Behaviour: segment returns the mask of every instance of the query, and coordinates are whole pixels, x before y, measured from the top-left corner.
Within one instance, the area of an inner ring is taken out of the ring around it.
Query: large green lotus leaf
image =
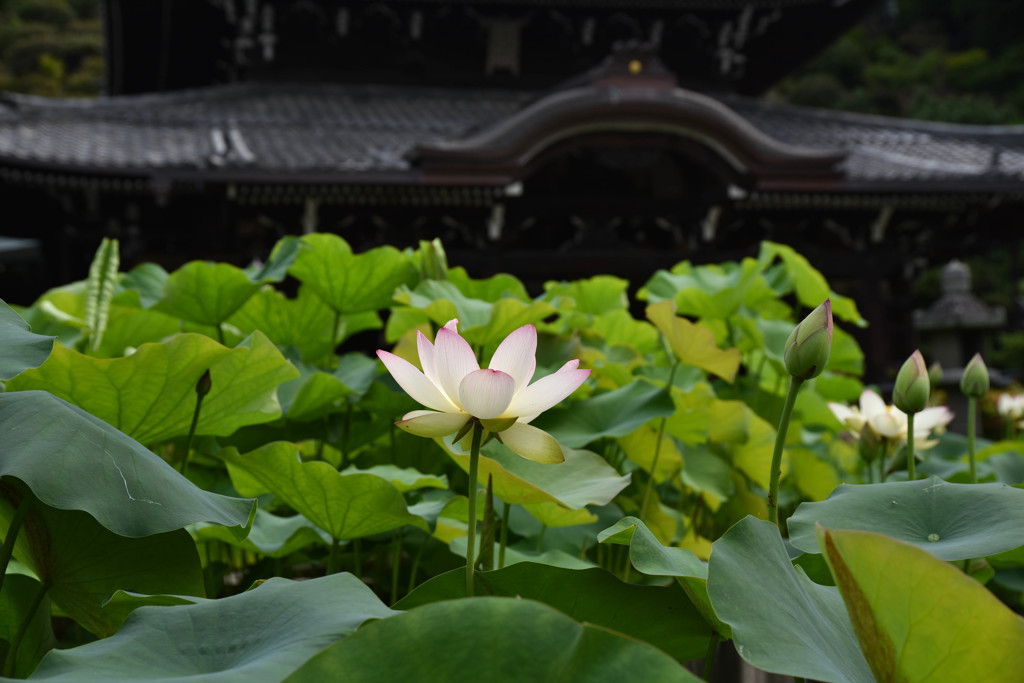
[[[423,311],[438,327],[455,318],[459,319],[459,333],[473,346],[487,346],[499,342],[514,330],[527,324],[536,323],[557,312],[555,308],[543,301],[524,301],[518,298],[507,297],[491,302],[467,297],[451,282],[424,280],[412,290],[399,291],[394,300]]]
[[[393,247],[385,246],[372,249],[357,255],[341,237],[332,234],[316,233],[301,237],[302,245],[289,272],[309,287],[328,304],[333,311],[344,314],[378,310],[390,306],[396,287],[413,284],[418,278],[417,270],[408,257]]]
[[[154,310],[114,304],[110,309],[108,324],[101,343],[93,353],[97,357],[108,358],[126,355],[129,351],[146,343],[158,342],[172,336],[180,331],[180,321],[176,318]]]
[[[777,256],[786,267],[786,272],[801,304],[811,308],[817,307],[827,298],[831,297],[833,314],[840,319],[863,327],[868,323],[861,317],[853,300],[833,293],[823,275],[811,265],[809,261],[789,246],[764,240],[761,244],[759,258],[763,267],[767,267]]]
[[[548,281],[544,286],[546,299],[554,303],[559,297],[571,300],[558,305],[563,310],[574,310],[595,315],[628,308],[629,302],[626,293],[630,284],[627,280],[608,275],[599,275],[590,278],[568,282]]]
[[[130,289],[138,292],[141,306],[148,308],[154,305],[162,298],[164,285],[169,275],[163,267],[154,263],[143,263],[136,266],[130,271],[122,275],[120,286],[126,289]]]
[[[564,448],[565,462],[555,465],[540,464],[520,457],[494,439],[483,446],[479,461],[479,481],[483,486],[492,477],[494,496],[510,504],[553,502],[577,511],[587,505],[606,505],[629,484],[630,475],[621,476],[601,457],[590,451]],[[449,453],[458,466],[468,473],[470,456],[456,445],[443,442]]]
[[[207,601],[206,598],[191,596],[159,594],[144,594],[121,590],[117,590],[103,604],[103,610],[111,623],[115,625],[115,631],[120,630],[129,615],[139,607],[148,606],[169,606],[194,604]]]
[[[203,335],[181,334],[164,343],[144,344],[131,356],[111,359],[93,358],[59,346],[40,368],[23,373],[8,384],[8,391],[39,389],[48,391],[102,419],[142,443],[156,443],[187,434],[194,414],[197,382],[206,370],[210,371],[212,388],[204,399],[196,434],[226,437],[242,426],[270,421],[281,413],[274,389],[299,373],[265,336],[256,331],[244,345],[230,349]]]
[[[839,474],[832,464],[821,459],[811,449],[801,448],[790,448],[788,452],[790,467],[790,476],[798,490],[803,493],[805,497],[813,501],[821,501],[826,499],[841,483]]]
[[[230,264],[204,261],[192,261],[173,272],[164,283],[162,299],[153,307],[159,311],[192,322],[204,325],[217,326],[229,319],[259,288],[241,269]]]
[[[683,593],[674,587],[642,586],[624,583],[605,570],[598,568],[578,570],[561,568],[527,562],[511,565],[496,571],[478,573],[474,583],[476,595],[523,598],[540,602],[559,610],[575,620],[604,627],[652,644],[682,662],[703,657],[707,650],[710,632],[700,615]],[[426,604],[465,597],[465,571],[460,568],[432,578],[393,606],[396,610],[409,610]]]
[[[826,501],[801,504],[789,519],[790,541],[803,552],[819,552],[814,523],[819,523],[826,528],[875,531],[922,548],[943,560],[960,560],[996,554],[1024,545],[1024,528],[1019,521],[1024,518],[1024,490],[1001,484],[955,484],[933,479],[865,485],[840,485]]]
[[[256,496],[269,491],[336,539],[353,539],[384,532],[410,524],[426,530],[426,522],[408,512],[404,497],[389,481],[372,474],[342,474],[324,461],[300,461],[296,445],[288,442],[274,442],[241,456],[231,448],[217,453],[226,462],[236,489]]]
[[[624,436],[654,418],[671,416],[675,410],[675,403],[664,388],[643,380],[637,380],[621,388],[581,401],[574,402],[569,408],[550,410],[534,420],[531,424],[549,433],[564,445],[579,448],[603,436]]]
[[[299,287],[296,297],[291,298],[267,285],[254,294],[230,319],[229,323],[246,335],[258,329],[279,347],[295,347],[309,363],[319,362],[332,353],[336,345],[357,332],[379,328],[382,324],[375,310],[338,316],[310,287],[304,285]]]
[[[139,537],[179,529],[191,523],[207,521],[231,527],[238,537],[246,536],[256,502],[211,493],[198,488],[155,454],[101,420],[47,392],[26,391],[0,394],[0,430],[4,435],[4,454],[0,461],[0,476],[13,476],[26,483],[40,500],[54,508],[86,511],[105,527],[122,536]]]
[[[646,316],[657,328],[681,362],[697,367],[722,378],[727,382],[732,383],[740,365],[741,354],[738,348],[720,349],[711,330],[701,324],[692,322],[675,314],[676,309],[674,301],[667,300],[649,305],[646,309]]]
[[[649,575],[675,577],[707,625],[724,639],[731,639],[731,628],[719,619],[712,608],[707,592],[707,565],[688,549],[663,546],[654,535],[639,518],[628,516],[598,534],[598,541],[629,546],[630,559],[632,566],[642,573]]]
[[[397,489],[402,492],[424,488],[448,489],[448,479],[446,475],[425,474],[413,468],[401,468],[394,465],[376,465],[366,469],[348,468],[342,471],[344,475],[364,473],[377,476],[388,481]]]
[[[165,591],[190,595],[202,595],[204,591],[201,566],[195,545],[188,533],[181,529],[139,538],[126,538],[107,530],[86,513],[76,510],[62,510],[44,505],[35,498],[16,542],[15,556],[49,586],[48,597],[66,614],[92,633],[103,637],[112,634],[119,624],[112,622],[102,607],[104,601],[118,589],[130,589],[145,592]],[[0,503],[0,518],[6,523],[12,518],[14,499],[21,500],[11,487],[0,487],[4,502]]]
[[[691,446],[707,443],[710,437],[711,423],[710,407],[716,399],[713,391],[708,384],[700,382],[686,392],[675,386],[671,388],[673,411],[666,420],[665,432],[670,435]]]
[[[737,313],[745,301],[749,306],[752,291],[754,301],[767,297],[775,298],[775,294],[764,280],[759,262],[748,258],[739,264],[732,262],[716,265],[694,266],[688,262],[677,264],[671,272],[659,271],[645,284],[637,297],[653,304],[666,299],[675,301],[679,314],[703,318],[725,318]]]
[[[878,681],[916,683],[948,681],[984,681],[988,683],[1019,682],[1024,668],[1024,621],[973,578],[913,545],[868,531],[832,531],[818,526],[818,539],[852,618],[860,643]]]
[[[275,244],[267,261],[261,266],[257,267],[251,266],[246,269],[251,280],[258,283],[279,282],[284,280],[302,247],[301,237],[288,235],[282,238]]]
[[[28,323],[4,302],[0,301],[0,362],[0,380],[7,380],[28,369],[42,365],[49,355],[53,346],[54,337],[35,334],[31,332]]]
[[[694,682],[698,680],[670,656],[652,646],[596,626],[580,624],[560,612],[536,601],[482,596],[471,600],[454,600],[430,604],[388,619],[371,623],[311,659],[286,680],[290,683],[336,681],[347,683],[432,680],[450,683],[509,680],[615,682],[625,681]]]
[[[339,411],[342,405],[362,396],[369,388],[376,375],[377,361],[359,353],[349,353],[339,359],[338,365],[331,373],[301,362],[294,363],[300,373],[300,377],[278,386],[278,397],[286,418],[296,421],[323,419],[327,414]]]
[[[458,287],[459,291],[469,298],[492,302],[508,297],[520,299],[525,301],[529,299],[526,288],[520,280],[514,276],[506,273],[499,273],[487,278],[475,279],[470,277],[464,267],[458,266],[449,269],[447,279]]]
[[[615,309],[593,317],[593,318],[581,332],[591,332],[599,336],[608,346],[624,345],[643,353],[654,351],[659,345],[658,331],[649,322],[634,319],[628,310]]]
[[[699,444],[695,446],[689,446],[684,449],[686,466],[680,473],[681,480],[687,487],[701,493],[705,503],[715,512],[725,500],[732,496],[735,490],[731,466],[724,460],[713,452],[707,444]]]
[[[15,678],[26,678],[35,668],[44,655],[57,644],[52,627],[49,597],[45,596],[38,605],[33,605],[43,584],[30,576],[8,572],[3,582],[4,588],[0,595],[0,645],[0,662],[13,656],[9,648],[21,626],[25,615],[35,606],[36,610],[23,635],[19,648],[14,655],[14,664],[10,672]]]
[[[744,660],[765,671],[834,683],[873,683],[875,679],[858,643],[857,638],[838,589],[813,583],[800,568],[792,565],[776,525],[747,516],[713,544],[708,570],[708,594],[716,615],[731,627],[737,651]]]
[[[302,515],[282,517],[258,508],[249,535],[243,539],[239,539],[222,526],[202,523],[191,526],[189,530],[198,543],[213,541],[220,541],[247,550],[273,557],[283,557],[311,544],[330,544],[332,539],[311,521]]]
[[[86,682],[169,680],[238,681],[280,681],[314,654],[356,630],[369,619],[384,619],[394,614],[364,584],[350,574],[337,574],[300,582],[273,577],[252,590],[230,597],[187,605],[140,608],[131,614],[122,629],[110,638],[71,649],[50,652],[33,675],[35,679]]]

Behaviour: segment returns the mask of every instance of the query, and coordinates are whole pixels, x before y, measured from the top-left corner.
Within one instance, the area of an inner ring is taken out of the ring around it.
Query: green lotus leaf
[[[3,351],[0,355],[0,380],[8,380],[26,370],[42,365],[50,354],[53,346],[54,337],[35,334],[31,332],[28,323],[4,302],[0,300],[0,347]]]
[[[207,598],[182,595],[152,594],[144,594],[121,590],[116,590],[103,604],[103,611],[110,621],[115,627],[115,631],[120,630],[129,615],[139,607],[148,606],[155,606],[159,607],[194,604],[207,601]]]
[[[300,373],[299,377],[283,384],[278,389],[278,395],[284,414],[289,420],[304,421],[323,419],[327,414],[338,411],[343,403],[348,403],[365,393],[376,376],[377,361],[359,353],[350,353],[339,359],[338,366],[330,373],[301,362],[294,363]]]
[[[865,485],[840,485],[826,501],[801,504],[789,519],[790,541],[803,552],[819,552],[814,526],[818,523],[827,528],[874,531],[922,548],[943,560],[960,560],[992,555],[1024,545],[1024,529],[1019,522],[1024,516],[1024,490],[1001,484],[953,484],[934,478],[923,480]]]
[[[339,574],[298,582],[273,577],[252,590],[230,597],[187,605],[140,608],[131,614],[120,631],[109,638],[70,649],[52,651],[45,657],[34,675],[34,679],[80,681],[139,681],[202,680],[206,681],[281,680],[319,651],[358,629],[366,620],[387,618],[393,614],[364,584],[349,574]]]
[[[1024,621],[974,579],[916,546],[868,531],[834,531],[818,526],[818,540],[845,601],[863,650],[878,681],[917,683],[947,681],[983,681],[994,683],[1012,683],[1020,680],[1024,666]]]
[[[15,545],[14,556],[33,571],[42,582],[49,586],[46,596],[66,614],[92,633],[101,636],[111,635],[120,624],[103,611],[103,602],[117,590],[127,588],[144,592],[168,591],[188,595],[202,595],[204,591],[201,567],[195,545],[186,531],[179,530],[138,538],[127,538],[107,530],[88,514],[77,510],[62,510],[45,505],[34,498]],[[0,486],[0,515],[6,527],[13,515],[14,506],[23,498],[11,487]]]
[[[447,475],[425,474],[413,468],[401,468],[394,465],[377,465],[364,469],[359,469],[351,467],[341,471],[343,475],[363,473],[375,475],[390,482],[397,489],[402,492],[424,488],[430,488],[447,489],[449,485]]]
[[[624,583],[605,570],[597,568],[577,570],[526,562],[512,565],[496,571],[478,573],[474,583],[476,595],[520,598],[541,602],[560,611],[575,620],[604,627],[651,644],[682,662],[703,657],[707,650],[710,632],[698,612],[681,591],[673,587],[643,586]],[[431,603],[465,597],[465,571],[459,568],[432,578],[394,605],[395,609],[409,610]]]
[[[45,595],[39,605],[34,604],[42,585],[38,580],[26,575],[9,573],[4,579],[4,589],[0,594],[0,648],[4,653],[0,660],[8,667],[11,675],[18,678],[26,678],[35,668],[44,655],[58,643],[53,632],[49,597]],[[16,653],[12,653],[9,648],[20,628],[25,617],[33,607],[35,611],[25,630]],[[14,656],[13,665],[5,661]]]
[[[285,279],[298,254],[302,248],[301,238],[290,235],[282,238],[275,244],[267,261],[261,266],[257,268],[251,267],[247,270],[251,280],[258,283],[280,282]]]
[[[195,522],[208,521],[230,527],[237,536],[244,537],[255,511],[255,502],[202,491],[155,454],[101,420],[47,392],[26,391],[0,394],[0,430],[4,435],[4,457],[0,459],[0,476],[13,476],[26,483],[43,503],[56,508],[86,511],[106,528],[121,536],[138,537],[176,530]]]
[[[512,297],[501,298],[493,302],[470,298],[463,294],[454,283],[426,279],[411,290],[406,289],[396,293],[395,300],[415,309],[422,310],[436,326],[440,326],[455,318],[459,319],[459,333],[473,346],[486,346],[498,343],[514,330],[524,325],[538,322],[558,311],[548,303],[541,301],[526,301]],[[389,324],[388,338],[396,338],[402,334]]]
[[[777,256],[783,262],[789,279],[801,304],[810,308],[816,307],[827,298],[831,298],[832,311],[837,318],[863,327],[868,324],[861,316],[853,299],[833,293],[823,275],[811,265],[809,261],[790,246],[773,242],[766,241],[761,243],[759,258],[763,267],[767,267]]]
[[[597,535],[599,542],[629,545],[631,565],[642,573],[654,576],[674,576],[708,626],[725,639],[731,638],[731,628],[716,617],[707,594],[707,565],[688,549],[663,546],[642,521],[629,515]]]
[[[628,310],[615,309],[595,316],[584,329],[598,335],[608,346],[623,345],[633,348],[642,353],[650,352],[659,347],[659,340],[657,330],[649,322],[634,319]]]
[[[180,331],[180,321],[176,318],[154,310],[114,304],[110,309],[107,327],[100,344],[91,355],[101,358],[108,358],[126,355],[129,351],[147,343],[159,342],[174,335]]]
[[[599,627],[581,624],[560,612],[536,601],[482,596],[471,600],[455,600],[430,604],[384,620],[374,622],[318,654],[286,680],[291,683],[343,680],[349,683],[413,680],[429,679],[454,683],[509,679],[547,681],[608,681],[616,683],[627,680],[695,682],[699,680],[665,653],[652,646]],[[403,656],[394,656],[397,643]]]
[[[342,474],[324,461],[300,461],[296,445],[288,442],[274,442],[241,456],[231,448],[216,454],[226,462],[236,489],[244,495],[259,495],[270,492],[325,531],[334,539],[352,539],[375,534],[410,525],[426,530],[426,522],[409,513],[403,496],[389,481],[372,474]]]
[[[222,526],[205,523],[194,524],[189,529],[198,544],[216,540],[250,551],[273,557],[284,557],[304,547],[314,544],[330,545],[332,539],[311,521],[300,514],[286,517],[276,515],[258,508],[249,534],[243,539],[239,539]]]
[[[196,433],[213,436],[227,436],[242,426],[270,421],[281,413],[274,391],[278,385],[298,374],[263,334],[256,332],[243,345],[230,349],[201,334],[181,334],[164,343],[143,344],[134,354],[123,358],[105,359],[92,358],[60,346],[40,368],[23,373],[8,384],[8,391],[44,390],[72,403],[105,421],[142,443],[156,443],[187,434],[193,417],[196,401],[196,384],[206,370],[210,371],[212,387],[204,399]]]
[[[123,288],[137,291],[141,306],[147,308],[153,306],[162,298],[164,285],[169,276],[166,270],[158,264],[152,263],[143,263],[136,266],[130,271],[122,275],[120,284]]]
[[[230,264],[204,261],[191,261],[169,275],[163,286],[163,294],[159,302],[154,306],[155,310],[195,323],[215,327],[228,320],[259,288],[241,269]]]
[[[454,284],[466,297],[491,302],[495,302],[503,298],[515,298],[525,301],[529,300],[529,296],[525,287],[519,279],[512,275],[505,273],[499,273],[490,277],[477,279],[471,278],[463,267],[459,266],[448,269],[447,279]]]
[[[714,542],[708,568],[708,594],[716,616],[731,627],[737,651],[744,660],[765,671],[834,683],[873,683],[875,679],[862,652],[838,588],[814,584],[800,568],[792,566],[776,525],[747,516]]]
[[[609,275],[599,275],[590,278],[568,282],[548,281],[544,286],[546,300],[554,302],[557,298],[562,297],[571,300],[571,304],[562,308],[595,315],[628,308],[629,303],[627,293],[629,281]]]
[[[530,424],[550,433],[564,445],[579,448],[603,436],[625,436],[653,418],[671,416],[675,410],[675,406],[666,389],[643,380],[637,380],[621,388],[581,401],[574,402],[570,408],[554,409],[546,412]]]
[[[576,511],[588,505],[606,505],[629,484],[630,475],[621,476],[601,457],[589,451],[564,448],[565,462],[555,465],[540,464],[520,457],[493,439],[483,446],[479,461],[479,482],[483,485],[492,477],[495,497],[512,504],[552,502]],[[457,446],[443,442],[450,455],[459,467],[468,473],[470,456]]]
[[[741,305],[754,303],[765,298],[777,298],[763,277],[760,264],[756,260],[747,258],[740,263],[731,262],[718,265],[695,266],[685,261],[672,268],[671,272],[659,270],[643,287],[637,297],[652,304],[667,299],[675,301],[679,314],[701,318],[726,318],[738,312]]]
[[[246,335],[259,330],[280,347],[293,347],[299,351],[306,362],[313,363],[319,362],[332,353],[336,345],[357,332],[379,328],[382,324],[375,310],[338,316],[309,286],[304,285],[299,288],[296,298],[290,298],[268,286],[261,289],[248,300],[227,322]]]
[[[345,314],[379,310],[390,306],[396,288],[416,282],[418,275],[416,268],[407,256],[390,246],[380,247],[355,255],[345,240],[334,234],[316,233],[305,235],[301,238],[302,245],[289,272],[309,287],[335,312]]]

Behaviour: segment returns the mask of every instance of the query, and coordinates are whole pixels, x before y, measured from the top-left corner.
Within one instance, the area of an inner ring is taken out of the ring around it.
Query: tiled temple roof
[[[246,84],[197,90],[91,100],[57,100],[10,94],[0,94],[0,167],[25,167],[68,173],[178,178],[231,182],[388,182],[410,184],[420,183],[413,150],[460,141],[505,121],[531,103],[543,102],[545,95],[515,91],[318,85]],[[728,96],[719,100],[771,140],[814,155],[826,151],[845,153],[838,190],[918,191],[939,185],[949,189],[1020,191],[1024,183],[1024,126],[969,126],[923,122],[766,104],[756,100]],[[614,88],[619,86],[592,84],[586,88]]]

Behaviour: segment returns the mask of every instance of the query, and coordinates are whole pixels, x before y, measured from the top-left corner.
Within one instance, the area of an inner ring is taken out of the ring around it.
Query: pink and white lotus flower
[[[395,380],[408,395],[431,410],[410,411],[396,425],[409,433],[430,438],[465,433],[471,420],[478,420],[485,430],[492,432],[504,444],[522,457],[542,463],[558,463],[564,460],[562,448],[553,436],[529,424],[537,416],[560,402],[579,387],[590,374],[591,370],[579,369],[579,360],[569,361],[556,372],[531,383],[536,367],[537,332],[533,325],[525,325],[510,333],[497,348],[487,368],[480,368],[472,348],[457,332],[458,319],[450,321],[438,331],[433,344],[420,332],[417,337],[418,353],[422,372],[409,362],[387,351],[378,350],[377,354]]]
[[[878,435],[892,441],[899,442],[907,440],[908,423],[906,414],[894,406],[886,404],[879,394],[866,388],[861,395],[858,406],[851,407],[832,402],[828,404],[837,419],[851,429],[855,435],[859,435],[865,424],[870,424]],[[928,407],[915,415],[914,426],[915,449],[925,449],[935,445],[937,441],[927,441],[933,429],[947,425],[953,418],[953,413],[946,406]]]

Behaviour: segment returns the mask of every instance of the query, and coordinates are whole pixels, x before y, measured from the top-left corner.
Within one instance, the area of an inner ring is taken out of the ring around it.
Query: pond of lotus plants
[[[1019,400],[992,390],[983,358],[975,357],[960,379],[971,412],[967,436],[946,432],[952,413],[935,399],[925,359],[918,351],[904,362],[890,396],[863,386],[863,356],[850,330],[867,325],[853,300],[836,294],[817,270],[790,246],[764,241],[756,257],[715,265],[679,264],[633,289],[615,276],[548,282],[538,297],[508,274],[479,280],[448,264],[437,241],[403,251],[386,246],[356,254],[340,236],[314,234],[281,239],[266,262],[246,268],[195,260],[170,273],[151,263],[120,273],[117,241],[102,242],[87,280],[51,290],[27,308],[0,307],[0,658],[3,677],[84,681],[203,679],[211,681],[722,681],[713,654],[729,648],[756,669],[819,681],[1024,681],[1024,442],[1018,441]],[[1005,415],[1005,438],[993,442],[975,436],[981,405]]]

